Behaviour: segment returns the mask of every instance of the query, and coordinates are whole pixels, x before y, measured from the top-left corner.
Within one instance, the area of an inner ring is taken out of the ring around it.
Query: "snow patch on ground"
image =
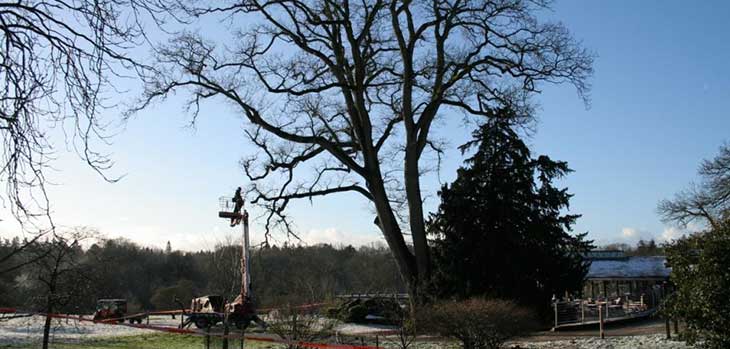
[[[64,342],[74,342],[90,338],[131,336],[152,333],[156,331],[125,326],[111,325],[68,319],[53,319],[51,326],[51,342],[59,341]],[[36,343],[42,340],[45,318],[41,316],[32,316],[0,321],[0,343],[8,345],[13,344],[23,344]],[[150,325],[167,326],[179,326],[179,317],[173,319],[169,316],[150,316]]]
[[[661,334],[615,337],[608,337],[603,340],[597,337],[579,337],[571,339],[565,339],[535,342],[528,340],[511,342],[505,347],[509,348],[534,349],[550,349],[554,348],[569,349],[693,349],[682,342],[667,340]],[[157,331],[116,325],[109,325],[83,321],[60,319],[53,319],[51,338],[52,342],[77,342],[92,338],[96,339],[139,335],[153,333]],[[0,344],[7,345],[13,345],[39,343],[42,338],[44,319],[41,315],[32,317],[18,318],[0,322]],[[342,324],[336,328],[338,333],[351,335],[366,334],[374,335],[377,331],[388,331],[394,328],[389,326],[346,324]],[[458,342],[432,342],[428,340],[419,340],[413,349],[459,348]],[[169,316],[150,316],[150,325],[177,327],[180,322],[180,318],[173,319]],[[381,337],[380,344],[386,347],[396,347],[394,338]]]
[[[360,324],[348,323],[344,323],[337,326],[335,330],[339,333],[349,335],[361,335],[370,334],[375,335],[379,333],[377,332],[382,332],[386,333],[396,329],[398,329],[394,326],[384,325],[366,324],[368,325]]]
[[[692,349],[693,347],[687,345],[683,342],[667,340],[664,335],[655,334],[653,335],[645,335],[614,337],[608,337],[604,339],[596,337],[590,337],[562,340],[539,342],[520,342],[510,343],[507,348],[544,349],[552,348],[569,349],[671,349]]]

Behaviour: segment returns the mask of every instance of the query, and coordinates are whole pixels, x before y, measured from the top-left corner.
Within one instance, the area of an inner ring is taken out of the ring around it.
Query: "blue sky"
[[[596,55],[591,107],[587,109],[570,86],[544,86],[544,92],[535,99],[539,104],[537,132],[529,141],[535,152],[568,162],[575,171],[562,182],[574,195],[570,212],[583,214],[574,231],[587,231],[599,242],[634,242],[639,238],[663,238],[676,235],[677,230],[662,223],[656,212],[656,202],[672,195],[695,179],[700,159],[712,157],[724,141],[730,141],[730,70],[730,45],[726,24],[730,14],[730,2],[630,1],[559,1],[545,17],[562,21]],[[243,120],[226,104],[206,103],[196,128],[190,129],[177,97],[143,112],[127,123],[124,131],[114,138],[114,144],[108,148],[117,164],[111,174],[127,174],[122,181],[109,185],[74,156],[60,148],[50,190],[56,222],[64,226],[93,226],[109,237],[124,236],[140,243],[162,247],[169,239],[174,247],[190,250],[209,248],[229,235],[239,235],[216,216],[218,196],[228,194],[245,180],[237,161],[243,156],[256,151],[242,137]],[[299,230],[307,243],[332,242],[363,244],[382,240],[372,224],[373,212],[357,195],[339,195],[296,204],[291,209]],[[459,116],[445,116],[440,122],[440,135],[451,147],[439,177],[432,176],[425,179],[424,194],[433,196],[441,181],[451,181],[462,159],[454,148],[464,142],[468,133]],[[0,235],[14,235],[17,230],[10,220],[0,221]],[[254,241],[261,227],[253,224]],[[433,209],[437,202],[431,199],[426,208]]]

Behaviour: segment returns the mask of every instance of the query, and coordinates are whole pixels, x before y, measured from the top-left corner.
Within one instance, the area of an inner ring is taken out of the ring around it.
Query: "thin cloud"
[[[357,233],[346,231],[342,231],[336,228],[330,227],[331,228],[317,229],[311,229],[307,231],[300,236],[305,244],[317,244],[324,243],[334,245],[348,245],[359,246],[368,245],[382,240],[382,236],[371,233]]]

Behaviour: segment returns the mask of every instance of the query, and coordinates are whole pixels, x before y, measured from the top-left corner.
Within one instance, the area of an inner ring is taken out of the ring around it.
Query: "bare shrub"
[[[407,349],[411,348],[415,341],[417,336],[417,332],[416,321],[413,316],[409,313],[403,312],[398,319],[398,328],[396,334],[396,343],[397,348],[402,349]]]
[[[288,304],[286,307],[271,311],[267,320],[269,327],[267,329],[285,340],[292,342],[286,345],[288,349],[299,349],[304,347],[295,343],[300,342],[315,342],[324,340],[328,338],[332,335],[334,328],[337,324],[337,320],[330,319],[319,315],[319,314],[302,309],[295,308]]]
[[[444,336],[454,338],[462,342],[462,346],[466,349],[489,348],[498,348],[507,340],[526,333],[537,328],[537,322],[533,312],[508,300],[472,298],[464,301],[443,301],[417,311],[417,318],[420,331],[434,332]]]

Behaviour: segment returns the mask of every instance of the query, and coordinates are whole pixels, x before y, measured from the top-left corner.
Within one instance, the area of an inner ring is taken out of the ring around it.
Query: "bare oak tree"
[[[0,179],[7,185],[3,203],[23,226],[34,222],[34,218],[45,217],[47,222],[42,226],[53,225],[46,188],[46,172],[58,145],[50,134],[53,128],[61,128],[66,137],[66,145],[71,148],[94,170],[109,181],[117,180],[106,175],[112,163],[106,155],[95,150],[94,143],[107,141],[110,132],[107,121],[101,119],[100,112],[117,102],[108,98],[108,92],[116,92],[112,79],[145,68],[127,56],[128,50],[145,42],[142,21],[162,25],[166,15],[159,1],[117,0],[70,0],[64,1],[18,0],[14,1],[0,1],[0,114],[0,135],[3,149],[0,155]]]
[[[187,106],[195,123],[202,101],[217,96],[227,101],[248,120],[247,136],[260,152],[241,161],[246,174],[252,180],[253,202],[268,209],[266,229],[282,229],[293,235],[285,210],[291,201],[344,192],[356,192],[375,207],[377,221],[415,300],[421,283],[430,277],[430,260],[425,231],[421,177],[427,167],[423,160],[428,151],[441,152],[433,127],[435,119],[461,113],[490,119],[494,107],[509,105],[525,120],[531,119],[530,96],[539,90],[541,83],[572,83],[582,97],[587,98],[593,58],[560,23],[541,23],[536,14],[549,8],[549,1],[537,0],[273,0],[242,0],[207,5],[196,1],[181,2],[177,16],[191,18],[212,17],[230,23],[231,35],[222,43],[196,32],[183,31],[157,50],[156,75],[146,77],[146,92],[135,112],[183,88],[192,93]],[[406,237],[410,233],[414,249],[408,247]],[[247,23],[247,27],[236,28],[236,23]]]

